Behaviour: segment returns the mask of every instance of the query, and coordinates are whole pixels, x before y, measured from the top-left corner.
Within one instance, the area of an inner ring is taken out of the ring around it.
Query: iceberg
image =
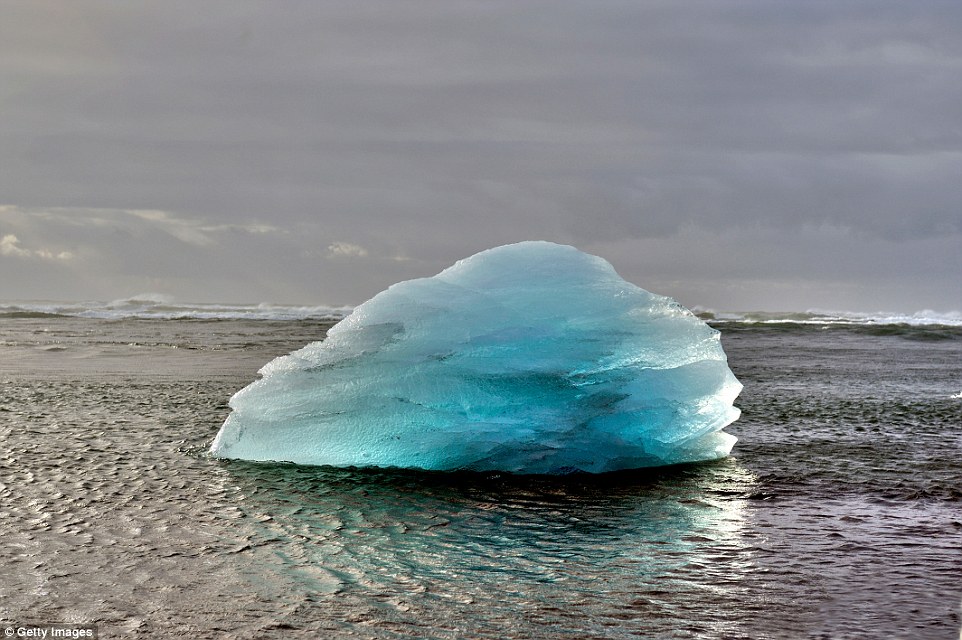
[[[231,412],[211,445],[215,457],[318,465],[402,467],[430,470],[472,470],[540,474],[611,471],[717,459],[727,456],[737,438],[721,430],[740,416],[733,403],[743,387],[729,369],[719,333],[671,298],[648,292],[622,279],[607,261],[572,247],[537,240],[493,248],[458,262],[435,276],[397,283],[361,305],[328,331],[326,338],[265,364],[258,379],[230,399]]]

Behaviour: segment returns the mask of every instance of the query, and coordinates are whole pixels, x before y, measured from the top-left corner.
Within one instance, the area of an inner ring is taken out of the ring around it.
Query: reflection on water
[[[743,579],[752,571],[751,551],[743,539],[745,504],[754,491],[754,478],[732,458],[715,463],[600,476],[530,477],[490,474],[450,474],[389,470],[352,470],[220,461],[242,497],[236,503],[244,510],[246,541],[239,551],[249,557],[249,579],[263,595],[295,604],[286,625],[352,632],[371,626],[397,635],[531,636],[551,627],[553,635],[621,637],[633,634],[736,635],[744,607]]]

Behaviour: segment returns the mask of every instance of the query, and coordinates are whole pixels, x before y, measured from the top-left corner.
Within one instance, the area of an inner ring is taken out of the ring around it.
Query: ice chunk
[[[729,454],[736,438],[720,430],[740,415],[733,402],[742,387],[731,372],[717,332],[670,298],[653,294],[623,280],[605,260],[570,247],[544,242],[524,242],[487,250],[459,262],[433,277],[402,282],[373,297],[328,331],[327,338],[266,364],[260,371],[261,378],[233,396],[229,416],[212,444],[212,454],[222,457],[340,466],[391,466],[441,470],[467,469],[508,471],[520,473],[599,472],[721,458]]]

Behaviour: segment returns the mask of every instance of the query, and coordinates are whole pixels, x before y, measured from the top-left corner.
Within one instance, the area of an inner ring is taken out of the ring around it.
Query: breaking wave
[[[24,318],[71,317],[114,320],[133,318],[142,319],[255,320],[339,320],[351,312],[352,306],[300,306],[263,303],[249,304],[182,303],[160,294],[140,294],[133,297],[106,302],[93,301],[77,302],[32,301],[26,302],[0,303],[0,317]]]
[[[714,323],[776,324],[827,325],[858,326],[875,326],[898,325],[919,327],[930,326],[962,327],[962,311],[942,312],[924,310],[913,313],[880,312],[874,313],[812,310],[803,312],[718,312],[701,309],[696,309],[699,316]]]

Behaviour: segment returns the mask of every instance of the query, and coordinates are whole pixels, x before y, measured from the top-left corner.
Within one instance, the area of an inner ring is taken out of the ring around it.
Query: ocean
[[[213,459],[206,451],[226,416],[229,396],[255,379],[260,365],[319,338],[350,309],[269,305],[183,305],[156,297],[103,303],[0,303],[0,628],[55,624],[94,625],[101,638],[868,638],[958,639],[962,598],[962,316],[926,313],[887,317],[858,314],[702,314],[721,332],[730,365],[745,387],[736,404],[744,414],[726,430],[739,438],[731,457],[717,462],[601,475],[540,476],[311,467]]]

